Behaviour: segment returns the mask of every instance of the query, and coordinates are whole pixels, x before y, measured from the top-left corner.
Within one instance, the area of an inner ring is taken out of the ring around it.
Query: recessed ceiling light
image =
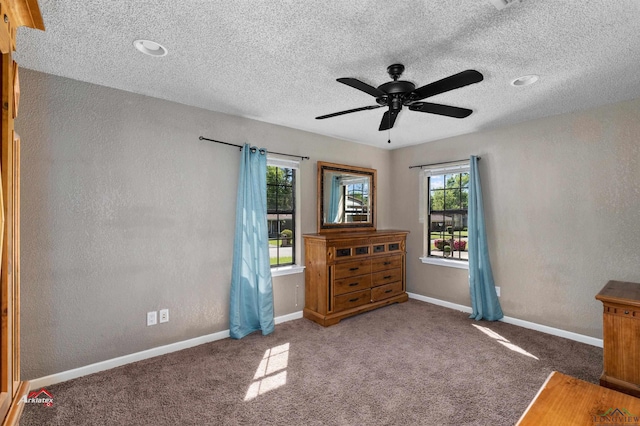
[[[528,75],[517,78],[511,82],[511,85],[519,87],[520,86],[527,86],[532,84],[538,81],[540,76],[536,75]]]
[[[148,55],[157,57],[164,56],[168,53],[167,49],[163,46],[153,41],[148,40],[144,40],[140,39],[142,40],[137,40],[133,43],[136,48],[141,52]]]

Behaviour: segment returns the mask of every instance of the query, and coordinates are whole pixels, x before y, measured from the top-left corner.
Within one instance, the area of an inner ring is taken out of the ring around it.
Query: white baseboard
[[[407,292],[410,298],[441,306],[460,311],[468,313],[472,313],[472,309],[469,307],[442,300],[424,296],[417,294]]]
[[[222,331],[166,345],[123,356],[58,373],[35,379],[29,380],[30,384],[30,389],[38,389],[58,383],[128,364],[150,358],[166,354],[222,339],[229,338],[230,334],[229,330]],[[274,318],[275,325],[288,321],[298,319],[303,317],[302,311],[292,313]]]
[[[522,327],[561,337],[587,344],[598,347],[603,347],[603,340],[560,329],[539,324],[511,317],[505,316],[500,321]],[[472,312],[471,308],[467,306],[457,304],[442,300],[424,296],[412,293],[408,293],[409,297],[418,300],[453,309],[468,313]]]
[[[229,330],[222,331],[199,337],[154,348],[62,372],[31,380],[30,379],[30,389],[37,389],[73,379],[146,359],[170,353],[229,337]],[[603,347],[603,340],[599,339],[519,319],[505,316],[501,321],[511,324],[599,347]],[[470,307],[413,293],[408,293],[410,298],[468,313],[473,312]],[[274,318],[275,325],[304,317],[302,311],[292,313]]]
[[[297,319],[299,319],[303,318],[303,311],[300,311],[281,316],[274,318],[275,325],[285,322]]]

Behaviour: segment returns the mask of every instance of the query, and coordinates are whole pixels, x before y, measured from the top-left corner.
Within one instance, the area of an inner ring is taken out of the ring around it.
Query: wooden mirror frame
[[[346,231],[375,231],[376,229],[377,173],[376,169],[367,168],[317,161],[317,229],[319,234]],[[324,204],[325,192],[324,183],[325,171],[334,172],[342,172],[357,175],[369,176],[370,207],[371,220],[366,222],[336,223],[324,223],[324,214],[325,208]]]

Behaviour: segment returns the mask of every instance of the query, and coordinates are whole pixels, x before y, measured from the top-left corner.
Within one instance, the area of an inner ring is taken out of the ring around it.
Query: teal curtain
[[[339,209],[342,196],[340,177],[338,176],[332,176],[331,182],[328,218],[328,223],[339,223],[341,218]]]
[[[489,256],[483,209],[483,203],[480,179],[478,171],[478,159],[475,155],[470,157],[470,165],[468,220],[468,233],[469,277],[472,312],[470,318],[477,320],[483,319],[493,321],[501,319],[503,314],[496,292]]]
[[[262,330],[263,336],[272,333],[275,327],[274,320],[273,297],[267,224],[266,181],[266,150],[253,147],[246,143],[242,150],[237,198],[236,218],[230,299],[230,338],[239,339],[257,330]]]

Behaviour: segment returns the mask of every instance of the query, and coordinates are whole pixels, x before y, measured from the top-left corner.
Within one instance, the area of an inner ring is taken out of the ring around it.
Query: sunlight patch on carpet
[[[243,401],[249,401],[265,393],[278,388],[286,384],[286,369],[288,365],[289,347],[288,343],[267,350],[264,355],[258,367],[245,397]]]
[[[511,350],[526,356],[539,360],[540,359],[518,346],[512,343],[508,340],[499,334],[488,328],[472,324],[473,328],[474,327],[488,336],[494,339],[507,348]]]

